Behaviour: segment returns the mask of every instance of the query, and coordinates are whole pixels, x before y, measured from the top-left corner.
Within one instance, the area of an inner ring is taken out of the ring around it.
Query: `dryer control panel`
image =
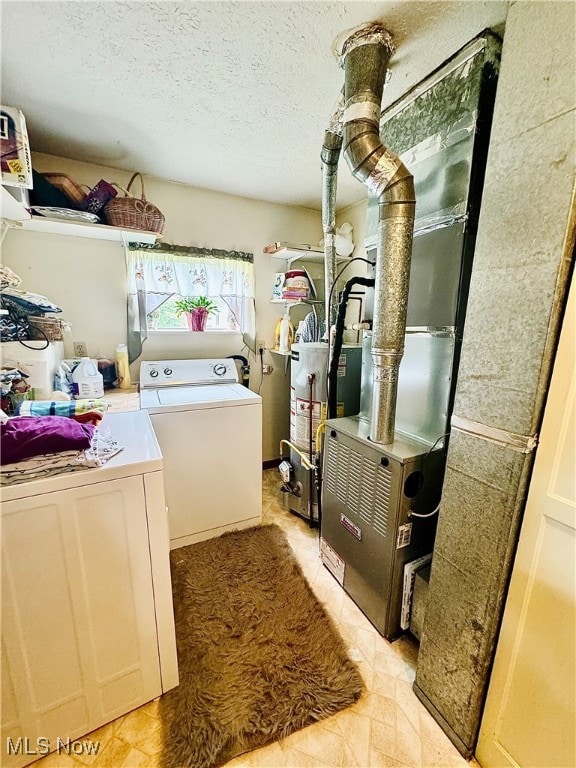
[[[145,361],[140,364],[140,388],[157,388],[169,386],[187,386],[213,384],[230,384],[239,382],[237,367],[233,359],[222,359],[167,360],[159,361]]]

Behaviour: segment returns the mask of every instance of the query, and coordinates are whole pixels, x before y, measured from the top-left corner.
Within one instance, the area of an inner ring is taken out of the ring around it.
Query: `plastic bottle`
[[[126,344],[121,344],[117,346],[115,355],[118,384],[120,389],[130,389],[131,385],[131,380],[129,367],[128,352]]]
[[[73,395],[74,399],[87,398],[100,398],[104,396],[103,377],[99,372],[94,361],[87,357],[83,357],[73,371],[71,376],[73,384]]]
[[[289,352],[290,350],[291,339],[293,339],[293,328],[290,321],[289,311],[287,309],[281,321],[279,347],[279,351],[285,353]]]
[[[273,346],[274,350],[279,351],[280,347],[280,331],[282,323],[282,317],[277,322],[275,327],[274,334],[274,342]]]

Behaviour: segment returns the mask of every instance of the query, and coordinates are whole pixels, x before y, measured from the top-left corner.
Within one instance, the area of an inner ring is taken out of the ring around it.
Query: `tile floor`
[[[307,523],[283,510],[276,469],[263,473],[263,522],[277,524],[285,531],[306,578],[336,624],[363,676],[367,691],[354,706],[333,717],[295,733],[283,741],[241,756],[227,764],[227,768],[465,768],[470,765],[461,757],[412,692],[417,647],[405,637],[391,644],[381,637],[320,562],[317,531],[309,529]],[[80,739],[100,742],[99,755],[51,755],[33,764],[36,768],[162,768],[162,723],[158,717],[158,702],[152,702]]]

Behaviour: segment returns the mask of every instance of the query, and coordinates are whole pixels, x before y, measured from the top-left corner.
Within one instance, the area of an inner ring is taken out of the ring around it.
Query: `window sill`
[[[148,336],[155,335],[160,336],[173,335],[177,335],[200,334],[198,333],[222,336],[228,335],[233,336],[241,336],[243,335],[241,331],[234,331],[222,330],[208,329],[204,331],[191,331],[188,329],[156,329],[154,330],[148,330]]]

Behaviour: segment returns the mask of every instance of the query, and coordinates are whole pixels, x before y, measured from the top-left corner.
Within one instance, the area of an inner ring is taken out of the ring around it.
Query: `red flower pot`
[[[205,330],[208,312],[204,307],[198,307],[186,314],[187,323],[190,331],[203,331]]]

